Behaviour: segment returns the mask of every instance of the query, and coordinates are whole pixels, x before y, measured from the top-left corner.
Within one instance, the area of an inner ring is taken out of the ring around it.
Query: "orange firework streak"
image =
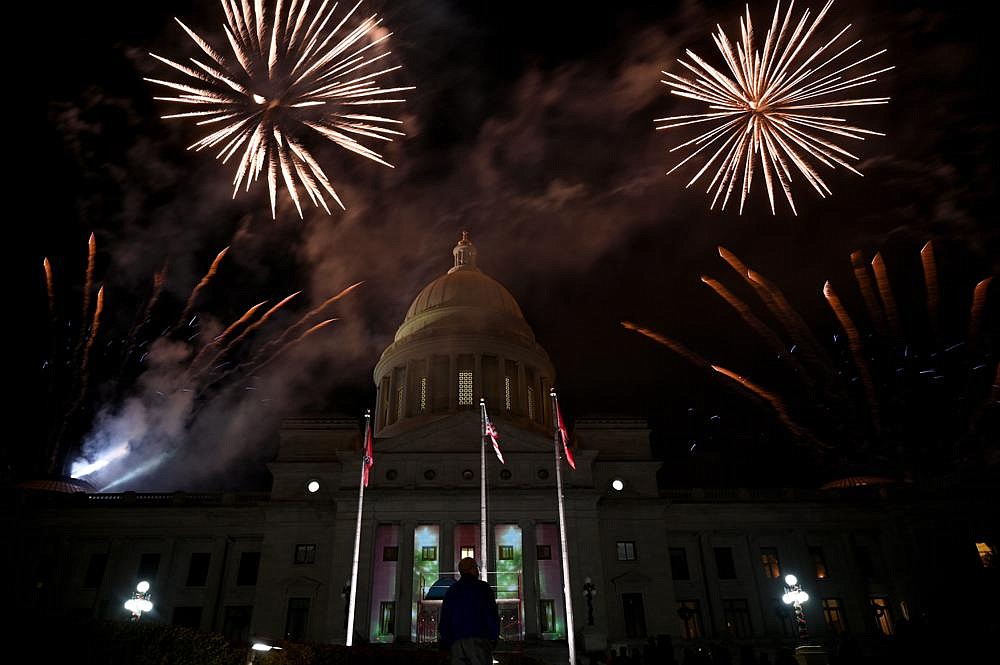
[[[790,321],[783,313],[769,292],[759,283],[754,281],[751,276],[749,267],[745,264],[734,254],[721,246],[717,246],[720,257],[728,263],[740,277],[753,287],[767,308],[780,322],[787,332],[793,335],[793,327]]]
[[[171,333],[179,327],[186,321],[189,314],[194,305],[196,299],[201,290],[205,288],[212,278],[216,273],[220,263],[229,250],[229,245],[219,252],[211,264],[209,270],[191,292],[184,309],[177,322],[171,330]]]
[[[891,329],[894,334],[898,335],[900,330],[895,301],[889,281],[885,264],[883,259],[880,253],[876,253],[871,263],[876,279],[880,295],[886,314]]]
[[[269,358],[260,364],[256,366],[255,370],[259,371],[268,365],[283,353],[304,340],[308,337],[338,320],[337,318],[332,318],[321,322],[309,328],[298,337],[281,347]]]
[[[934,255],[932,241],[928,241],[923,247],[920,252],[926,288],[927,306],[931,324],[932,330],[936,335],[939,325],[939,289],[936,263]]]
[[[713,370],[735,381],[755,395],[764,400],[771,406],[787,429],[795,436],[807,439],[821,448],[829,448],[829,446],[820,441],[806,429],[797,424],[791,417],[783,401],[776,395],[764,389],[743,376],[717,365],[710,365]]]
[[[992,281],[992,277],[988,277],[977,284],[974,289],[970,317],[970,341],[976,344],[981,333],[981,322],[986,300],[986,296],[989,285]]]
[[[806,323],[791,305],[780,290],[762,275],[749,269],[747,274],[749,281],[766,291],[777,309],[789,333],[802,348],[805,356],[815,364],[829,370],[831,366],[831,362],[822,348],[809,329]]]
[[[258,310],[268,302],[265,300],[251,307],[240,317],[226,328],[222,333],[209,343],[204,346],[198,353],[190,365],[192,369],[196,367],[209,349],[216,347],[223,343],[234,330],[248,320]]]
[[[704,367],[710,366],[710,363],[700,356],[690,350],[682,344],[653,331],[639,326],[629,321],[622,321],[621,325],[627,329],[636,332],[653,340],[665,346],[694,364]]]
[[[885,325],[884,314],[881,309],[868,271],[868,267],[860,250],[851,253],[851,260],[855,277],[862,295],[871,320],[880,334],[885,334]]]
[[[82,315],[81,320],[86,321],[89,311],[96,258],[96,240],[93,231],[89,237],[88,246],[88,259],[85,277],[85,283],[83,297]]]
[[[102,285],[98,292],[96,305],[90,332],[84,352],[83,361],[81,367],[81,372],[84,377],[84,381],[86,384],[87,376],[87,372],[90,354],[97,337],[99,331],[101,316],[104,304],[104,288]]]
[[[731,306],[754,331],[770,344],[777,353],[783,355],[785,351],[784,344],[775,332],[751,312],[750,308],[727,289],[718,281],[703,275],[700,280],[711,288]]]
[[[50,318],[54,318],[55,309],[54,290],[54,279],[50,261],[46,256],[43,260],[43,267],[45,274]]]
[[[833,289],[829,281],[824,284],[823,292],[824,296],[837,317],[840,324],[847,334],[850,349],[859,371],[869,404],[872,418],[876,431],[880,429],[879,407],[869,367],[863,355],[863,350],[859,334],[852,320]]]
[[[238,336],[231,342],[221,349],[213,358],[210,364],[213,365],[231,349],[238,345],[250,334],[261,327],[273,314],[302,292],[296,291],[285,298],[271,308],[259,319],[248,327]]]
[[[362,280],[347,287],[337,294],[329,298],[322,303],[305,314],[295,323],[285,330],[281,334],[278,338],[267,343],[257,355],[258,357],[272,348],[281,344],[297,329],[304,324],[310,319],[334,303],[346,296],[356,288],[363,284]]]

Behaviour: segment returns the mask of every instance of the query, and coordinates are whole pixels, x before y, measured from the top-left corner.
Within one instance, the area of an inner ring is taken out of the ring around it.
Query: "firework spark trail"
[[[330,318],[311,327],[304,332],[298,337],[286,343],[275,351],[271,356],[253,368],[253,371],[259,371],[263,369],[285,352],[312,335],[339,320],[336,318]]]
[[[939,329],[939,290],[937,270],[932,241],[928,241],[920,251],[926,289],[927,306],[932,332],[937,334]]]
[[[46,256],[43,260],[43,267],[45,275],[50,320],[54,325],[55,319],[55,306],[54,283],[54,279],[51,264],[48,258]]]
[[[888,277],[885,263],[880,253],[877,251],[871,263],[880,295],[889,325],[891,332],[898,336],[900,333],[900,329],[895,300]]]
[[[823,294],[848,337],[849,347],[862,380],[873,422],[876,432],[881,429],[878,401],[870,368],[864,356],[862,344],[859,333],[853,321],[833,289],[831,284],[828,280],[823,287]]]
[[[755,395],[767,402],[775,412],[784,426],[794,435],[796,441],[803,439],[810,441],[815,446],[822,449],[827,449],[831,447],[817,439],[811,432],[794,421],[791,417],[786,406],[779,396],[765,389],[746,378],[721,366],[711,365],[713,370],[735,381]]]
[[[832,369],[832,362],[801,316],[791,305],[780,289],[759,273],[749,269],[747,276],[750,281],[767,292],[774,305],[780,313],[780,318],[784,322],[789,333],[795,341],[803,350],[803,356],[819,367],[829,373]]]
[[[987,291],[993,277],[988,277],[977,284],[974,289],[970,317],[970,323],[969,336],[972,344],[977,345],[981,334],[981,327],[983,312],[985,307]]]
[[[341,299],[363,284],[362,280],[349,286],[306,313],[296,322],[290,326],[284,331],[274,340],[270,341],[258,352],[257,357],[261,357],[274,347],[280,345],[296,330],[307,323],[310,319],[319,314],[328,307]]]
[[[851,255],[851,261],[854,272],[855,279],[861,292],[869,316],[875,328],[881,335],[885,335],[886,329],[884,315],[878,302],[868,270],[868,266],[860,251],[853,251]]]
[[[178,320],[165,336],[168,336],[178,329],[188,320],[188,316],[192,310],[199,294],[208,284],[215,275],[222,260],[231,248],[228,246],[219,252],[210,265],[209,269],[192,291]]]
[[[694,364],[701,367],[711,367],[710,363],[699,355],[692,351],[682,344],[653,331],[628,321],[622,321],[621,324],[626,329],[631,330],[649,338],[670,349]]]
[[[707,276],[702,276],[701,281],[707,285],[730,305],[740,316],[759,336],[765,340],[780,357],[785,356],[785,344],[773,330],[752,313],[749,307],[718,281]]]
[[[806,10],[789,36],[794,2],[790,4],[778,29],[781,6],[778,2],[761,52],[755,48],[754,31],[748,7],[740,22],[740,39],[734,46],[719,24],[713,39],[726,65],[720,70],[686,49],[687,60],[677,60],[694,78],[663,71],[671,94],[708,105],[706,112],[655,119],[659,131],[709,123],[712,128],[670,149],[671,153],[688,147],[691,152],[669,171],[669,175],[699,154],[714,148],[698,172],[685,186],[690,187],[713,168],[715,173],[705,192],[712,196],[711,209],[720,201],[724,211],[737,185],[740,189],[740,214],[750,191],[758,158],[771,208],[775,215],[775,179],[779,184],[793,213],[797,214],[791,190],[793,168],[824,198],[832,192],[812,164],[818,163],[834,170],[837,165],[861,175],[847,160],[859,158],[832,141],[839,139],[864,140],[865,136],[883,134],[846,124],[846,118],[824,115],[836,109],[887,104],[889,97],[844,97],[842,93],[877,82],[877,75],[890,71],[892,66],[856,74],[844,73],[885,53],[885,49],[847,64],[841,58],[860,43],[860,39],[844,47],[835,45],[851,26],[844,27],[836,36],[814,50],[806,46],[834,2],[830,0],[809,25],[810,11]]]
[[[768,290],[760,283],[751,278],[749,267],[744,263],[733,253],[721,246],[717,247],[720,257],[730,265],[736,273],[754,289],[767,308],[783,326],[788,333],[794,337],[794,326],[792,322],[778,305]],[[795,340],[802,348],[803,344]]]
[[[219,335],[210,342],[201,348],[190,365],[191,370],[196,370],[199,366],[201,361],[210,349],[216,348],[226,341],[231,334],[241,325],[251,318],[258,310],[269,301],[265,300],[249,308],[245,313],[232,323]]]
[[[83,387],[80,393],[85,393],[88,382],[88,375],[89,361],[93,347],[97,338],[100,327],[101,320],[101,316],[104,306],[104,286],[102,285],[99,290],[97,296],[97,300],[88,338],[85,348],[80,372],[83,377]]]
[[[249,326],[232,341],[220,349],[212,359],[208,366],[213,366],[232,349],[237,346],[252,333],[265,324],[270,318],[274,314],[289,302],[301,293],[301,290],[293,293],[286,297],[268,310],[262,317]]]
[[[383,64],[392,51],[371,55],[392,33],[382,34],[381,20],[374,14],[345,28],[360,6],[360,1],[338,20],[334,18],[337,4],[325,0],[312,12],[309,2],[277,2],[273,10],[265,10],[263,0],[241,3],[222,1],[226,21],[223,26],[231,53],[226,58],[178,19],[177,23],[209,58],[210,64],[191,57],[195,69],[151,53],[154,58],[184,75],[187,84],[149,78],[149,82],[168,89],[174,96],[155,99],[183,105],[187,110],[162,117],[192,119],[198,127],[214,126],[188,149],[217,149],[216,158],[225,163],[237,155],[233,197],[242,189],[246,192],[265,172],[273,219],[276,215],[279,176],[301,219],[304,196],[330,214],[327,198],[345,208],[325,172],[306,145],[307,139],[329,141],[352,153],[390,167],[381,154],[359,141],[365,138],[387,143],[404,134],[396,129],[402,121],[362,112],[370,105],[394,105],[405,101],[392,94],[414,89],[410,86],[381,88],[378,80],[402,67]]]
[[[86,321],[89,315],[91,296],[94,280],[94,274],[96,259],[96,240],[93,231],[88,239],[88,258],[85,276],[81,321]],[[81,330],[81,341],[83,339]]]

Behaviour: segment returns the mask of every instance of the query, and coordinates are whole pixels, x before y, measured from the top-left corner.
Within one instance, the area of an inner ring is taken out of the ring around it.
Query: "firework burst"
[[[701,154],[711,155],[687,184],[688,188],[708,173],[715,172],[705,192],[712,195],[711,208],[721,201],[723,211],[737,186],[740,190],[740,214],[751,188],[758,161],[774,215],[775,211],[775,183],[781,188],[793,213],[797,214],[790,186],[796,171],[824,198],[832,192],[814,166],[815,162],[830,168],[840,166],[861,175],[847,160],[859,159],[833,141],[840,139],[864,140],[865,135],[884,135],[847,124],[844,118],[827,115],[839,108],[886,104],[889,97],[844,97],[841,93],[874,83],[878,75],[894,68],[890,66],[860,73],[855,68],[885,53],[885,49],[854,61],[852,50],[861,43],[860,39],[844,46],[840,41],[850,28],[850,24],[816,49],[809,43],[834,1],[830,0],[813,20],[807,9],[796,23],[793,19],[794,0],[783,15],[778,2],[761,51],[756,48],[754,28],[749,11],[740,20],[740,40],[731,41],[720,26],[713,38],[726,66],[719,70],[688,49],[687,60],[677,59],[692,75],[684,76],[663,71],[672,94],[707,104],[708,112],[659,118],[656,130],[667,130],[706,123],[712,128],[672,148],[670,152],[687,149],[692,151],[667,173],[671,173]]]
[[[210,132],[188,148],[217,150],[216,157],[224,163],[237,158],[233,197],[265,174],[274,218],[280,177],[301,219],[303,192],[315,206],[321,206],[329,213],[327,197],[344,207],[323,168],[306,145],[318,137],[358,155],[391,167],[379,153],[360,142],[365,139],[387,142],[401,135],[399,120],[363,112],[368,106],[397,104],[405,101],[394,94],[413,87],[380,87],[378,80],[401,66],[384,66],[390,51],[381,50],[389,36],[376,14],[351,24],[361,2],[337,19],[337,3],[315,3],[277,0],[273,7],[261,0],[237,2],[221,1],[226,20],[223,27],[230,50],[225,56],[178,19],[174,19],[207,56],[208,61],[191,58],[193,68],[151,53],[153,57],[185,75],[184,82],[145,79],[172,91],[174,96],[155,98],[192,108],[162,117],[192,119]]]

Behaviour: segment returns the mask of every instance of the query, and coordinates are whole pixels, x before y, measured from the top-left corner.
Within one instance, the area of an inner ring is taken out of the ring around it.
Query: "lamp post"
[[[795,575],[789,574],[784,578],[785,586],[785,592],[782,597],[782,601],[787,605],[792,605],[794,613],[799,639],[804,640],[809,638],[804,613],[802,609],[802,604],[809,600],[809,595],[803,590]]]
[[[586,577],[583,586],[583,593],[587,600],[588,616],[588,626],[594,626],[593,603],[593,598],[597,595],[598,591],[596,585],[593,584],[590,577]]]
[[[140,581],[137,585],[132,597],[124,603],[124,607],[131,612],[130,621],[138,621],[143,612],[149,612],[153,609],[153,604],[150,600],[150,584],[146,581]]]

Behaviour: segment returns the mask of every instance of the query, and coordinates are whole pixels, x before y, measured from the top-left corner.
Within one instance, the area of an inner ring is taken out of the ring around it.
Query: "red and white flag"
[[[363,474],[363,481],[364,487],[368,487],[369,475],[370,470],[374,463],[373,448],[373,437],[369,418],[366,423],[363,464],[364,465]]]
[[[575,461],[569,447],[569,436],[559,406],[557,396],[555,399],[556,408],[557,426],[564,448],[564,452],[566,460],[570,467],[575,471]]]
[[[485,406],[483,406],[483,414],[486,434],[491,440],[495,454],[501,463],[506,464],[500,448],[499,441],[500,435],[486,413]]]

